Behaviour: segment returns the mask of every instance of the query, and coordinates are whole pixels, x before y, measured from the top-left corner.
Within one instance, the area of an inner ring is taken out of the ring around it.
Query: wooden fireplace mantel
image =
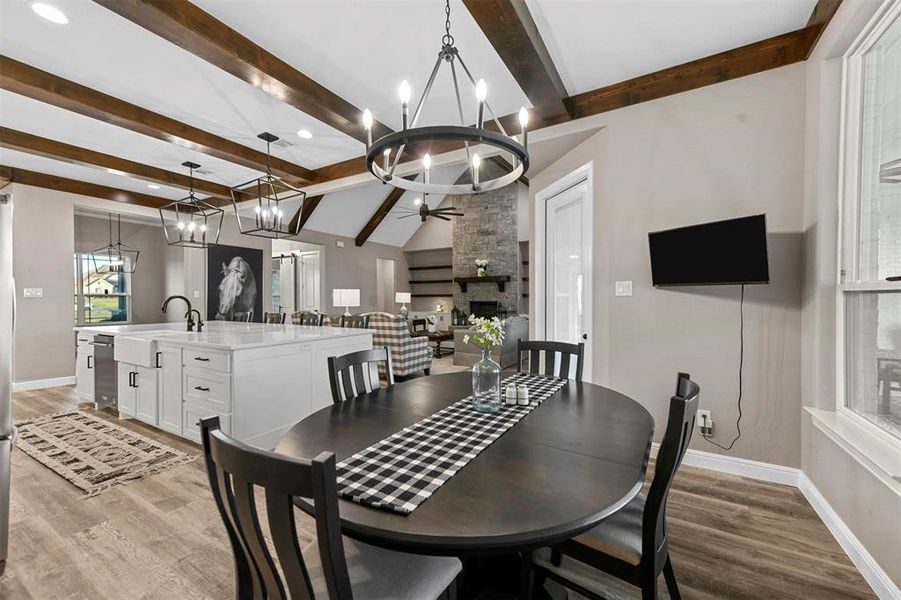
[[[505,292],[505,283],[511,281],[511,276],[507,275],[492,275],[494,276],[474,277],[455,277],[454,280],[460,287],[461,291],[465,293],[467,290],[467,285],[471,283],[494,283],[497,285],[499,292]]]

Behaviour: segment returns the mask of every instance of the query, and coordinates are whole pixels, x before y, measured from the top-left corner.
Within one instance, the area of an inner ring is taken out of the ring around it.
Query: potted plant
[[[486,259],[476,259],[475,264],[477,267],[477,273],[479,277],[485,277],[487,273],[487,269],[490,262]]]
[[[468,334],[463,337],[464,344],[473,344],[482,350],[482,358],[472,368],[472,381],[473,389],[472,398],[473,406],[477,411],[493,413],[500,410],[501,404],[500,365],[491,359],[491,351],[502,344],[504,337],[503,322],[497,317],[490,319],[482,318],[471,315],[468,320],[471,326]]]

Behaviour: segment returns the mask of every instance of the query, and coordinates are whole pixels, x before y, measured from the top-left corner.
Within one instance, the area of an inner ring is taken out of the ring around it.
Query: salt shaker
[[[525,406],[530,404],[528,387],[524,384],[517,384],[517,391],[518,405]]]
[[[510,384],[506,387],[505,394],[505,405],[517,405],[517,386],[514,384]]]

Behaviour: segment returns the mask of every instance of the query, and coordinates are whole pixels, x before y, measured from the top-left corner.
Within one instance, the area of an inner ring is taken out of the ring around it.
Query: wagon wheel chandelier
[[[204,200],[198,199],[195,194],[193,175],[194,170],[200,168],[199,164],[188,161],[181,164],[189,169],[190,177],[190,186],[188,196],[165,205],[159,209],[160,216],[166,240],[169,245],[203,249],[217,244],[220,235],[224,213],[222,209],[215,206]],[[174,220],[166,218],[174,212]]]
[[[285,218],[285,209],[288,202],[300,200],[295,212],[301,210],[307,194],[272,173],[270,145],[280,139],[267,131],[256,136],[266,142],[267,162],[265,175],[235,187],[230,190],[238,226],[242,234],[275,239],[298,236],[301,228],[300,219]],[[240,213],[241,209],[253,210],[252,214],[244,219]]]
[[[515,181],[529,169],[527,142],[528,111],[524,107],[519,110],[520,140],[515,139],[507,133],[487,101],[487,87],[483,79],[476,82],[455,45],[450,30],[450,0],[446,0],[445,34],[442,38],[441,49],[425,88],[410,121],[409,116],[409,103],[413,92],[406,79],[400,85],[399,94],[402,105],[403,130],[386,135],[372,142],[373,115],[369,109],[364,110],[362,119],[367,138],[367,168],[377,178],[398,188],[425,194],[471,194],[499,189]],[[422,181],[395,176],[395,171],[402,160],[408,145],[448,141],[461,142],[465,148],[471,182],[451,184],[432,183],[430,179],[430,158],[428,154],[423,155]],[[448,125],[415,127],[443,62],[449,64],[460,121],[460,125]],[[513,158],[513,168],[509,173],[486,180],[480,180],[481,159],[469,146],[483,144],[511,154]],[[473,88],[477,106],[477,120],[473,126],[465,123],[456,66],[457,62]],[[484,128],[484,118],[486,109],[498,131]]]

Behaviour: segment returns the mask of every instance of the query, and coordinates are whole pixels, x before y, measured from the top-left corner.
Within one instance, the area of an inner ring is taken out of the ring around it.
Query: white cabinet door
[[[79,340],[77,347],[76,360],[76,391],[77,395],[81,401],[94,401],[94,368],[93,346],[88,342]]]
[[[160,428],[182,436],[182,354],[181,349],[175,348],[160,347],[159,356],[160,371],[159,406],[158,424]]]
[[[136,394],[136,415],[138,419],[152,425],[157,425],[158,403],[158,386],[159,373],[157,369],[140,366],[136,366],[133,378],[134,389]]]
[[[134,378],[136,371],[136,367],[126,363],[117,363],[117,393],[118,409],[120,417],[129,418],[134,417],[136,413],[136,394],[134,386]]]

